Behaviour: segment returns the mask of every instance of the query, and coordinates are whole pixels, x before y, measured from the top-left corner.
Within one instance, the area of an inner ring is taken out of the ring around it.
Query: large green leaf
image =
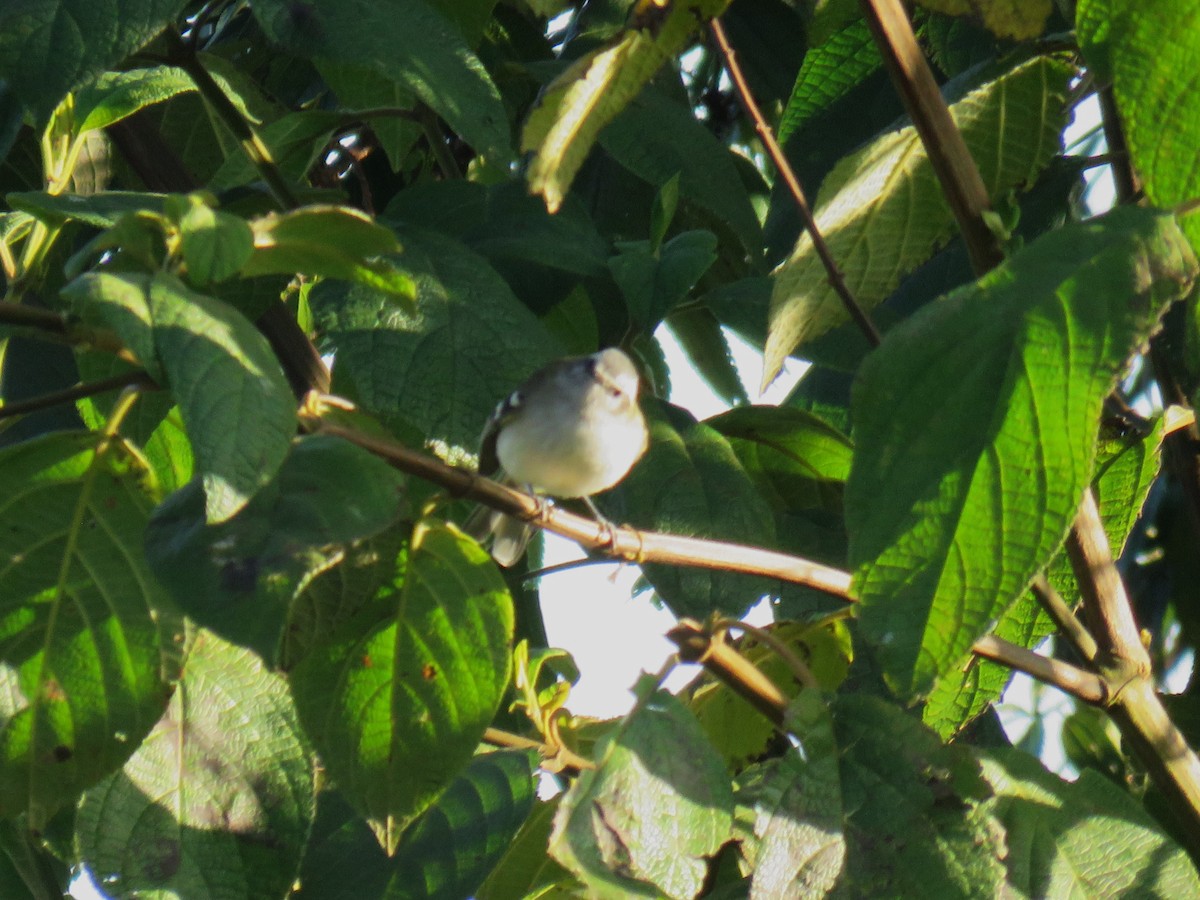
[[[921,694],[961,662],[971,646],[1023,591],[1060,545],[1091,477],[1101,405],[1132,352],[1147,338],[1167,304],[1188,289],[1196,274],[1196,260],[1171,217],[1145,209],[1122,209],[1102,219],[1067,227],[1042,237],[984,278],[927,307],[896,328],[863,365],[852,399],[856,452],[845,498],[855,593],[860,599],[864,633],[878,645],[886,679],[901,694]]]
[[[560,802],[549,847],[552,856],[587,884],[589,898],[657,897],[692,898],[704,886],[707,858],[731,837],[733,797],[729,778],[721,761],[690,712],[670,693],[655,690],[653,680],[646,675],[638,690],[644,695],[634,710],[597,747],[598,769],[582,772]]]
[[[630,27],[607,44],[578,60],[545,89],[526,122],[521,139],[521,151],[535,153],[527,175],[531,191],[543,196],[551,213],[559,208],[575,176],[602,129],[630,104],[663,64],[684,49],[701,23],[721,13],[728,0],[686,0],[661,6],[648,2],[635,14]]]
[[[204,897],[216,900],[247,900],[286,896],[297,874],[315,812],[313,759],[281,675],[268,672],[255,655],[201,630],[192,642],[183,675],[165,715],[121,771],[85,793],[76,819],[76,837],[82,860],[110,898]]]
[[[727,441],[719,432],[677,407],[647,401],[643,403],[651,429],[651,447],[623,482],[597,502],[614,521],[659,531],[769,547],[774,539],[773,514]],[[642,572],[675,615],[702,618],[717,610],[736,616],[743,613],[771,588],[767,579],[713,570],[646,563]]]
[[[417,284],[416,308],[402,307],[387,295],[366,286],[324,282],[310,292],[309,301],[319,325],[336,349],[335,386],[395,428],[413,430],[423,438],[473,450],[495,404],[533,371],[562,354],[555,339],[486,262],[458,242],[433,233],[404,230],[400,233],[406,250],[396,263]]]
[[[573,881],[569,873],[547,854],[547,849],[555,815],[560,799],[556,798],[548,802],[536,802],[532,812],[521,829],[511,842],[506,853],[493,868],[487,879],[474,894],[476,900],[508,900],[513,897],[536,898],[550,897],[554,885]]]
[[[123,763],[162,714],[177,667],[177,640],[182,640],[181,623],[142,559],[141,540],[151,502],[140,484],[136,461],[119,442],[106,442],[97,434],[59,433],[6,449],[0,456],[0,510],[6,524],[0,532],[0,581],[4,586],[0,609],[0,813],[6,818],[27,812],[31,826],[41,827],[53,811]]]
[[[123,72],[106,72],[77,93],[74,112],[77,133],[108,127],[124,119],[147,106],[164,101],[180,93],[197,89],[190,76],[178,68],[166,65]]]
[[[513,156],[507,116],[495,84],[458,29],[436,9],[421,0],[313,0],[299,7],[287,0],[254,0],[252,7],[265,32],[273,40],[311,58],[366,67],[400,83],[441,115],[465,140],[496,163],[505,163]]]
[[[994,813],[1006,831],[1008,851],[1004,858],[1009,884],[1024,897],[1076,897],[1082,900],[1106,900],[1113,897],[1180,898],[1200,895],[1200,877],[1188,854],[1172,840],[1126,791],[1094,771],[1085,770],[1073,784],[1048,772],[1036,758],[1008,748],[981,753],[984,775],[999,798]]]
[[[64,95],[144,45],[187,6],[186,0],[14,0],[0,6],[0,78],[6,79],[18,95],[39,120],[45,120]]]
[[[1120,435],[1101,432],[1092,487],[1108,537],[1113,558],[1119,560],[1159,469],[1164,422],[1160,417],[1147,435]],[[923,720],[947,739],[1000,697],[1013,672],[1007,666],[977,657],[959,681],[949,677],[939,681],[923,709]],[[1054,630],[1054,625],[1033,595],[1027,591],[1004,615],[994,632],[997,636],[1021,646],[1031,647]],[[1079,591],[1070,562],[1064,550],[1060,551],[1045,571],[1050,583],[1071,606],[1078,600]]]
[[[169,589],[193,620],[273,661],[293,602],[310,578],[343,560],[348,545],[383,531],[407,511],[403,477],[383,461],[341,439],[318,435],[298,440],[275,479],[234,518],[218,524],[206,524],[202,494],[196,481],[171,496],[155,511],[146,534],[147,555],[160,582]]]
[[[1076,12],[1076,25],[1081,47],[1100,84],[1111,84],[1120,110],[1132,163],[1151,202],[1166,208],[1200,196],[1200,172],[1194,164],[1194,148],[1200,144],[1200,100],[1187,77],[1200,50],[1200,3],[1195,0],[1170,0],[1156,4],[1153,15],[1137,0],[1080,0]],[[1200,252],[1200,219],[1192,214],[1180,222],[1194,249]]]
[[[979,5],[968,0],[917,0],[921,5],[934,11],[957,16],[981,16],[984,25],[999,36],[1019,40],[1027,40],[1039,36],[1045,28],[1046,22],[1053,8],[1053,0],[1008,0],[1008,2]]]
[[[955,224],[932,166],[913,125],[887,133],[842,160],[823,182],[815,203],[815,220],[853,295],[864,308],[874,307],[895,289],[903,275],[915,269],[953,236]],[[1034,57],[971,92],[949,108],[978,167],[993,203],[1021,185],[1027,185],[1060,149],[1060,135],[1069,114],[1064,98],[1075,67],[1055,57]],[[766,374],[773,378],[793,349],[849,319],[806,232],[775,274],[766,351]]]
[[[280,365],[266,339],[245,318],[219,300],[190,291],[174,276],[164,273],[145,275],[85,274],[62,291],[86,317],[114,328],[149,372],[175,395],[195,454],[196,467],[204,480],[206,511],[209,521],[221,522],[235,515],[278,469],[286,455],[296,428],[294,399]]]
[[[292,689],[301,718],[340,789],[369,820],[382,847],[395,853],[405,828],[433,804],[473,754],[508,685],[509,655],[514,624],[511,598],[495,565],[479,546],[449,526],[427,521],[415,525],[408,550],[400,557],[392,586],[347,623],[329,642],[313,650],[292,673]]]

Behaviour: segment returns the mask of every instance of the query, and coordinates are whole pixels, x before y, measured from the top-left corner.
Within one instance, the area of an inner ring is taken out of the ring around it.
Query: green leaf
[[[239,217],[214,209],[201,197],[189,194],[187,211],[179,218],[180,244],[189,282],[196,287],[202,287],[210,283],[225,280],[238,272],[250,257],[254,249],[254,235],[249,225]]]
[[[625,298],[631,317],[642,331],[650,334],[674,307],[685,299],[688,293],[715,261],[717,240],[709,231],[688,231],[676,236],[656,251],[647,240],[618,245],[619,253],[609,260],[609,267]]]
[[[146,535],[146,552],[156,575],[195,621],[235,642],[253,649],[273,663],[291,603],[312,576],[341,561],[347,545],[386,530],[405,512],[404,480],[395,470],[366,451],[335,437],[313,436],[297,440],[275,479],[234,518],[218,524],[206,524],[202,495],[195,481],[169,498],[155,511]]]
[[[842,805],[846,812],[844,832],[848,851],[836,895],[851,897],[924,897],[991,898],[1003,895],[1005,843],[985,804],[989,791],[982,781],[978,764],[964,747],[942,744],[934,733],[894,705],[864,694],[839,697],[833,707],[835,736],[841,749],[840,766]]]
[[[1075,783],[1066,782],[1046,770],[1037,759],[1015,750],[994,750],[980,753],[984,775],[998,796],[995,814],[1006,830],[1008,851],[1004,859],[1011,887],[1023,896],[1101,898],[1124,896],[1174,898],[1200,895],[1200,878],[1190,858],[1127,793],[1096,772],[1084,771]]]
[[[21,0],[0,6],[0,78],[6,79],[39,122],[44,122],[65,94],[143,46],[184,9],[186,0]]]
[[[856,452],[845,500],[851,562],[865,635],[879,646],[886,680],[905,696],[924,693],[962,661],[970,647],[1023,591],[1060,545],[1091,476],[1100,407],[1132,352],[1146,340],[1166,306],[1189,288],[1197,263],[1170,216],[1131,208],[1044,235],[984,278],[928,306],[897,327],[862,366],[853,399]],[[929,397],[941,397],[936,414],[930,415]]]
[[[121,771],[85,793],[76,820],[76,838],[82,860],[108,897],[121,898],[156,896],[234,898],[284,897],[295,879],[315,812],[313,757],[299,725],[283,677],[267,671],[255,655],[201,630],[192,642],[183,676],[165,715]]]
[[[7,818],[27,813],[31,827],[40,828],[56,809],[123,764],[162,713],[177,666],[176,640],[182,639],[177,618],[142,557],[141,542],[150,504],[139,483],[136,460],[117,442],[107,442],[99,434],[59,432],[0,451],[0,502],[6,523],[0,534],[0,580],[4,585],[4,603],[0,616],[0,815]]]
[[[390,261],[379,257],[399,252],[400,244],[392,232],[363,213],[350,207],[313,205],[284,213],[266,216],[251,223],[254,234],[254,252],[242,268],[243,275],[291,274],[320,275],[363,283],[391,295],[411,300],[415,290],[412,281]]]
[[[846,278],[847,287],[865,309],[873,308],[895,289],[903,275],[919,266],[955,234],[955,224],[930,161],[913,126],[887,133],[867,146],[843,159],[825,179],[817,196],[814,213],[817,225]],[[978,167],[993,203],[1015,188],[1032,183],[1036,175],[1060,150],[1060,135],[1069,114],[1064,98],[1075,67],[1055,57],[1033,57],[951,105],[951,113]],[[829,280],[806,231],[775,274],[766,351],[766,378],[773,378],[795,348],[849,319]]]
[[[48,224],[57,224],[69,220],[76,220],[98,228],[111,228],[126,213],[146,212],[163,215],[167,195],[141,192],[109,191],[91,195],[67,194],[55,195],[40,191],[8,193],[6,200],[13,209],[25,211]]]
[[[837,745],[828,708],[819,691],[805,689],[789,706],[785,726],[799,743],[799,749],[789,748],[782,757],[771,759],[745,773],[739,781],[736,798],[741,838],[740,850],[751,872],[751,897],[825,897],[839,879],[846,857]]]
[[[366,896],[410,900],[457,900],[475,895],[475,890],[508,848],[533,809],[535,784],[528,751],[501,751],[476,755],[440,798],[406,831],[394,856],[388,859],[366,824],[339,793],[322,794],[316,823],[300,879],[299,900],[357,900]],[[546,846],[539,848],[544,861]]]
[[[668,316],[665,323],[684,351],[689,361],[720,400],[730,405],[748,404],[749,399],[733,359],[728,340],[720,323],[707,307],[689,304],[687,308],[677,309]]]
[[[704,423],[698,422],[684,410],[660,402],[642,401],[651,431],[650,449],[622,483],[596,501],[613,521],[626,521],[639,528],[768,547],[774,540],[773,515],[723,435]],[[679,616],[702,618],[717,610],[737,617],[752,605],[771,587],[767,579],[725,572],[647,563],[642,571],[669,608]]]
[[[401,307],[376,289],[327,282],[317,285],[308,297],[319,327],[336,348],[335,387],[394,428],[415,430],[426,440],[443,441],[453,447],[475,449],[483,426],[498,402],[531,373],[562,354],[557,342],[488,264],[458,242],[436,234],[405,230],[401,232],[406,250],[397,262],[418,287],[415,308]]]
[[[78,92],[75,98],[74,114],[76,123],[75,130],[77,134],[110,126],[148,106],[164,101],[180,93],[196,90],[194,82],[184,71],[169,65],[122,72],[106,72]]]
[[[114,329],[156,380],[170,389],[179,405],[204,485],[208,521],[221,522],[236,514],[278,469],[286,455],[297,424],[293,396],[270,344],[246,319],[216,299],[190,291],[172,275],[161,273],[153,275],[86,274],[61,291],[86,318],[97,319]]]
[[[655,897],[690,898],[697,895],[705,883],[706,860],[731,836],[733,798],[730,783],[722,762],[687,709],[673,695],[657,689],[647,675],[637,689],[644,695],[633,711],[597,747],[598,769],[582,771],[560,803],[550,841],[550,854],[587,884],[589,898]]]
[[[780,121],[778,139],[781,145],[819,112],[845,95],[868,75],[882,65],[882,60],[865,21],[857,20],[836,31],[820,44],[808,49]]]
[[[476,900],[509,900],[516,897],[529,898],[548,897],[553,886],[566,882],[574,882],[569,873],[546,853],[559,798],[548,802],[535,802],[533,810],[522,828],[510,843],[508,850],[493,868],[487,879],[474,894]]]
[[[1200,50],[1200,4],[1194,0],[1171,0],[1158,8],[1158,15],[1146,15],[1145,6],[1131,0],[1081,0],[1076,9],[1076,25],[1081,51],[1102,84],[1112,84],[1128,146],[1130,160],[1151,203],[1165,208],[1194,199],[1200,192],[1200,174],[1191,163],[1191,151],[1200,141],[1200,100],[1181,74]],[[1181,217],[1181,227],[1195,250],[1200,253],[1200,221],[1196,215]]]
[[[634,17],[629,27],[606,45],[581,58],[544,89],[539,102],[526,121],[521,140],[521,151],[535,154],[527,172],[530,190],[543,196],[551,213],[559,208],[575,176],[603,128],[628,106],[663,64],[683,50],[701,23],[721,13],[728,0],[686,0],[669,5],[646,4]],[[677,165],[663,177],[661,184],[681,169]],[[642,136],[653,136],[654,128]]]
[[[396,194],[383,215],[389,220],[439,231],[464,243],[506,274],[505,263],[526,267],[531,263],[581,275],[596,275],[605,273],[609,248],[579,204],[568,203],[554,216],[518,182],[485,185],[465,180],[422,181]]]
[[[968,0],[918,0],[920,5],[934,11],[957,16],[981,16],[984,25],[998,36],[1015,40],[1029,40],[1042,34],[1053,8],[1053,0],[1007,0],[1003,3],[994,3],[981,6]]]
[[[480,60],[469,48],[461,33],[440,13],[422,0],[392,0],[382,3],[372,0],[310,0],[300,11],[288,0],[254,0],[253,11],[270,39],[308,57],[366,67],[403,85],[445,119],[469,144],[496,163],[507,163],[513,155],[507,117],[498,91]]]
[[[293,671],[291,684],[300,716],[340,788],[369,821],[381,845],[391,855],[399,846],[403,830],[433,804],[471,757],[507,689],[513,624],[512,600],[491,558],[471,540],[446,525],[423,521],[415,527],[407,553],[401,558],[390,593],[382,593],[325,645],[317,648]]]
[[[651,86],[635,97],[599,135],[598,143],[621,164],[639,177],[661,189],[678,178],[680,198],[708,212],[727,225],[751,255],[761,253],[762,231],[733,155],[684,105]]]

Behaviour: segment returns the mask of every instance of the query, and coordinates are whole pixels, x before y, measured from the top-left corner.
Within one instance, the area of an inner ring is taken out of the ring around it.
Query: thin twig
[[[1003,247],[983,217],[991,208],[991,203],[977,165],[968,150],[915,37],[907,14],[900,0],[861,0],[860,5],[894,83],[920,137],[962,234],[976,274],[984,274],[1004,260]]]
[[[879,332],[850,290],[817,225],[800,183],[755,100],[719,19],[713,19],[710,24],[711,31],[725,61],[725,65],[743,106],[779,174],[792,195],[813,245],[827,273],[829,284],[838,295],[847,311],[872,346],[878,346],[882,340]]]
[[[1040,575],[1032,582],[1031,589],[1042,608],[1048,614],[1084,661],[1090,663],[1096,660],[1098,652],[1096,640],[1049,582],[1044,575]]]
[[[144,388],[157,388],[158,386],[143,369],[114,375],[97,381],[78,384],[66,389],[45,394],[25,400],[0,405],[0,419],[24,414],[133,385],[138,385]]]
[[[497,747],[537,751],[544,760],[552,764],[549,768],[570,775],[577,775],[583,770],[596,768],[594,763],[563,746],[555,746],[490,727],[485,730],[483,741]]]
[[[1103,679],[1099,676],[1062,661],[1043,656],[1033,651],[992,635],[986,635],[975,642],[972,649],[974,653],[1025,673],[1046,684],[1051,685],[1091,705],[1104,705],[1110,693]]]
[[[135,365],[141,364],[125,346],[114,332],[100,328],[95,328],[71,320],[59,313],[25,304],[0,301],[0,326],[13,326],[4,331],[24,332],[32,337],[75,346],[85,346],[109,353]]]

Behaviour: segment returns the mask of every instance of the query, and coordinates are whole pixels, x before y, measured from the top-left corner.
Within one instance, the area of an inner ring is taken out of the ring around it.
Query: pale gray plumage
[[[645,451],[648,440],[646,424],[637,401],[639,374],[631,359],[620,349],[610,348],[589,356],[561,359],[536,372],[499,405],[485,427],[481,441],[479,471],[560,498],[586,498],[620,482]],[[493,533],[492,555],[503,565],[512,565],[522,554],[530,532],[526,524],[494,513],[483,530]]]

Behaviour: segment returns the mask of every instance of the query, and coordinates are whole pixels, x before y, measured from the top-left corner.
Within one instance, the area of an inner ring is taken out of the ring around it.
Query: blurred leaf
[[[674,310],[666,319],[667,326],[684,351],[689,361],[720,400],[730,405],[747,404],[749,399],[734,362],[729,344],[720,324],[708,308],[688,304],[687,308]]]
[[[65,94],[117,63],[147,43],[187,6],[185,0],[23,0],[0,6],[0,78],[6,79],[39,123],[43,123]]]
[[[383,418],[390,427],[411,428],[423,438],[474,450],[484,425],[497,403],[535,370],[562,354],[557,342],[485,261],[457,242],[434,233],[403,230],[404,253],[396,262],[418,287],[415,308],[399,307],[389,296],[367,286],[322,282],[311,291],[309,300],[319,327],[336,348],[335,387],[351,394],[364,409]]]
[[[954,234],[954,220],[914,127],[910,126],[886,134],[842,160],[823,182],[813,209],[818,227],[847,278],[847,286],[863,308],[873,307],[895,290],[901,276],[925,260]],[[950,107],[993,200],[1032,180],[1058,151],[1061,131],[1066,123],[1065,93],[1075,70],[1072,65],[1054,57],[1034,57],[974,91]],[[788,260],[775,272],[766,355],[766,380],[774,377],[792,350],[848,319],[840,299],[830,285],[807,233],[801,235]]]
[[[469,144],[501,164],[513,156],[507,118],[496,86],[457,28],[436,9],[421,0],[405,0],[380,3],[373,0],[310,0],[299,9],[287,0],[253,0],[252,9],[267,35],[274,41],[315,60],[345,63],[369,68],[406,87],[447,121]]]
[[[648,2],[636,12],[630,27],[604,46],[576,61],[543,91],[538,104],[527,118],[521,138],[521,151],[535,153],[528,170],[529,189],[545,198],[547,208],[553,213],[560,207],[573,179],[602,129],[633,101],[661,66],[685,47],[700,24],[722,12],[728,0],[687,0],[663,6]],[[654,136],[657,127],[642,136]],[[680,170],[677,166],[665,178]]]
[[[774,536],[771,512],[723,435],[704,423],[698,422],[682,409],[662,403],[642,401],[651,431],[651,448],[622,483],[596,501],[613,521],[629,521],[634,527],[760,546],[771,546]],[[642,571],[668,607],[678,616],[703,618],[716,610],[738,617],[769,590],[770,580],[728,572],[646,563]]]
[[[671,694],[657,690],[648,675],[637,689],[645,694],[635,708],[597,749],[598,769],[583,771],[560,802],[550,842],[551,855],[586,883],[590,898],[654,897],[689,898],[696,896],[704,884],[707,858],[731,836],[733,794],[725,768],[690,713]]]
[[[405,828],[434,803],[473,754],[508,685],[513,619],[511,598],[492,560],[477,544],[447,526],[428,521],[416,524],[408,551],[400,559],[393,584],[349,622],[329,642],[317,648],[292,671],[291,686],[301,718],[341,791],[368,819],[380,843],[389,854],[395,854]]]
[[[1066,782],[1049,772],[1036,759],[1017,751],[994,750],[980,753],[984,774],[999,799],[994,813],[1007,832],[1008,853],[1004,860],[1011,888],[1025,896],[1100,898],[1131,896],[1174,898],[1200,894],[1200,877],[1187,854],[1173,842],[1126,792],[1094,772],[1084,771],[1075,783]]]
[[[606,271],[608,247],[579,205],[569,202],[555,215],[548,214],[544,204],[528,194],[519,181],[486,186],[472,181],[449,180],[421,182],[397,194],[384,212],[387,219],[441,232],[462,242],[497,267],[509,262],[520,264],[534,263],[581,275],[597,275]]]
[[[87,792],[81,802],[75,830],[81,859],[108,896],[115,899],[154,896],[237,898],[283,897],[296,877],[315,812],[313,760],[281,676],[267,671],[255,655],[201,630],[192,642],[183,676],[164,716],[147,738],[125,764],[124,769]]]
[[[535,802],[533,810],[522,828],[510,843],[508,850],[493,869],[487,879],[475,893],[475,900],[508,900],[515,897],[532,898],[547,897],[551,886],[566,881],[574,882],[569,873],[546,853],[554,818],[557,813],[559,798],[548,802]]]
[[[289,274],[318,275],[358,282],[387,293],[410,301],[416,292],[413,283],[391,260],[376,258],[399,252],[401,246],[393,233],[358,210],[341,206],[306,206],[289,212],[270,215],[250,223],[254,233],[254,251],[241,270],[243,275]]]
[[[637,95],[599,135],[598,143],[624,167],[659,189],[678,178],[680,198],[707,211],[729,227],[741,243],[739,250],[755,255],[761,251],[761,230],[742,178],[735,164],[735,156],[683,105],[651,85]]]
[[[306,109],[298,112],[286,113],[258,129],[258,138],[269,149],[272,159],[284,177],[296,182],[302,181],[329,143],[332,136],[343,124],[343,116],[331,111]],[[205,182],[210,190],[223,192],[261,180],[261,174],[251,157],[238,145]]]
[[[647,240],[618,245],[618,254],[610,259],[608,265],[625,298],[632,319],[645,333],[653,332],[669,312],[683,300],[715,260],[716,237],[709,231],[688,231],[677,235],[656,251]]]
[[[41,828],[56,809],[123,764],[162,713],[177,669],[181,622],[149,572],[140,548],[150,504],[139,483],[137,461],[120,444],[90,433],[57,433],[0,451],[0,497],[4,498],[5,523],[0,539],[5,602],[0,621],[0,813],[7,819],[25,813],[32,828]]]
[[[752,872],[750,898],[756,900],[783,897],[825,897],[837,883],[846,859],[846,843],[842,832],[844,819],[838,763],[838,749],[828,708],[819,691],[806,689],[790,704],[784,726],[800,745],[748,771],[740,780],[736,797],[741,837],[740,850]]]
[[[156,575],[195,621],[230,640],[255,650],[268,662],[274,662],[285,621],[294,598],[311,577],[342,560],[346,545],[376,534],[391,526],[405,511],[404,478],[384,462],[343,440],[320,435],[298,439],[276,477],[235,517],[219,524],[206,524],[201,494],[195,481],[170,497],[156,509],[146,533],[146,552]]]
[[[985,26],[999,36],[1019,40],[1026,40],[1038,37],[1045,28],[1047,20],[1053,9],[1053,0],[1007,0],[1003,3],[977,4],[967,0],[918,0],[920,5],[937,12],[959,16],[981,16]]]
[[[178,402],[204,484],[206,516],[210,522],[221,522],[235,515],[276,472],[286,455],[296,427],[294,400],[279,363],[266,339],[244,318],[216,299],[192,292],[170,274],[148,275],[85,274],[62,291],[86,319],[99,320],[115,330],[155,380],[169,388]]]
[[[457,900],[475,895],[475,889],[506,851],[528,817],[534,802],[534,780],[528,751],[501,751],[476,755],[440,798],[405,832],[394,857],[388,859],[366,824],[340,794],[327,792],[321,796],[313,835],[300,877],[301,888],[295,897],[322,900],[358,900],[367,896],[396,900]],[[540,849],[544,861],[545,844]]]
[[[1129,208],[1045,235],[982,279],[925,308],[892,331],[884,345],[865,361],[853,394],[857,453],[845,497],[851,561],[865,635],[880,647],[886,680],[905,696],[926,693],[938,678],[958,666],[973,644],[1018,596],[1059,547],[1091,476],[1100,406],[1131,355],[1147,338],[1167,305],[1191,286],[1197,264],[1170,216]],[[943,397],[937,416],[929,416],[928,397]]]

